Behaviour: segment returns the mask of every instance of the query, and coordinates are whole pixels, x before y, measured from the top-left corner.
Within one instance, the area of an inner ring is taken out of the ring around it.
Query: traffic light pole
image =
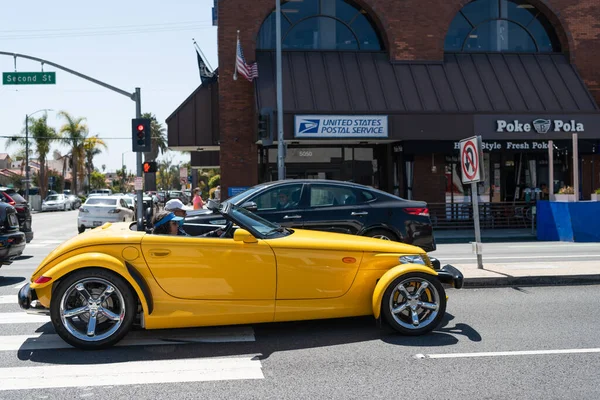
[[[280,0],[276,0],[276,80],[276,91],[277,113],[277,128],[278,154],[277,158],[278,172],[278,180],[281,180],[285,179],[285,158],[286,146],[284,140],[283,117],[282,81],[282,50],[281,27],[281,15]]]
[[[136,190],[137,204],[137,231],[144,231],[143,220],[143,190]],[[141,92],[140,88],[136,88],[135,91],[136,113],[136,118],[141,118]],[[136,156],[137,170],[137,174],[136,174],[138,178],[143,176],[142,165],[142,153],[137,151]]]

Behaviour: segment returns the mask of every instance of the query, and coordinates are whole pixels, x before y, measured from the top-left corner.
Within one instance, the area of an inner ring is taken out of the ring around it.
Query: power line
[[[37,29],[31,29],[17,30],[13,29],[9,30],[0,30],[0,33],[13,32],[36,32],[59,31],[76,31],[80,30],[83,31],[87,30],[106,29],[136,28],[147,27],[158,27],[162,26],[183,25],[188,25],[192,24],[195,25],[201,23],[212,24],[211,21],[197,21],[184,21],[168,23],[145,24],[133,25],[122,25],[108,26],[92,27],[70,28],[59,28]]]

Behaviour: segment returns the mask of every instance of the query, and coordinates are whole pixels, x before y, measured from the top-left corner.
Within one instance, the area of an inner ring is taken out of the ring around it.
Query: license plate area
[[[19,226],[18,220],[15,214],[9,214],[9,222],[11,226]]]
[[[102,224],[102,222],[100,221],[93,221],[93,226],[96,227],[101,226]]]

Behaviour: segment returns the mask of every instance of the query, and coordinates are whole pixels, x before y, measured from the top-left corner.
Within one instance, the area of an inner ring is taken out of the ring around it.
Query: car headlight
[[[407,256],[403,256],[399,257],[399,262],[403,264],[418,264],[427,265],[426,263],[420,255],[405,255]]]

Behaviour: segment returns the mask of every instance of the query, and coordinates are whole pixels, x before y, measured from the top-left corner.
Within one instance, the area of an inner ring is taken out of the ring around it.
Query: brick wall
[[[218,41],[219,47],[219,85],[221,148],[221,166],[223,193],[227,193],[227,186],[250,185],[258,182],[257,164],[258,160],[254,140],[256,128],[254,90],[252,83],[240,79],[233,81],[235,57],[236,31],[240,29],[240,36],[247,61],[253,61],[255,52],[255,39],[264,20],[273,9],[273,0],[220,0]],[[442,60],[444,39],[449,25],[456,14],[469,0],[371,0],[358,0],[357,3],[364,7],[376,21],[392,60]],[[529,0],[532,4],[547,16],[555,26],[563,47],[587,84],[599,104],[600,102],[600,69],[595,66],[600,63],[600,0]]]

